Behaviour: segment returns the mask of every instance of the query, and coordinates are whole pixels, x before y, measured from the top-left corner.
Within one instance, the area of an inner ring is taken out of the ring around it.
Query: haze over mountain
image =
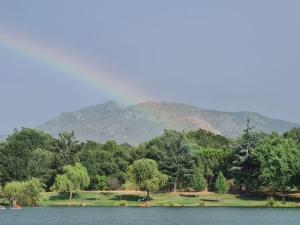
[[[74,130],[77,137],[81,140],[91,140],[103,142],[109,140],[115,140],[120,143],[126,142],[132,144],[137,144],[141,142],[146,141],[162,133],[164,129],[188,130],[192,130],[200,128],[229,137],[237,137],[245,127],[247,118],[249,115],[256,131],[271,132],[275,131],[281,133],[294,127],[299,127],[300,125],[295,123],[270,118],[254,112],[226,112],[203,109],[195,106],[178,103],[158,102],[147,102],[129,106],[125,106],[112,101],[106,103],[88,107],[72,112],[63,113],[56,118],[52,119],[38,127],[38,129],[45,131],[55,136],[61,132]]]

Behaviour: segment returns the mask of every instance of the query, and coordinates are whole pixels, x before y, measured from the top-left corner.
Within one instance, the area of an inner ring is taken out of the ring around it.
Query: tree
[[[31,205],[36,205],[39,198],[40,193],[43,191],[44,184],[39,181],[38,179],[34,178],[31,179],[27,181],[16,181],[10,182],[6,184],[3,190],[4,196],[9,200],[11,204],[15,199],[17,202],[24,203],[28,203]]]
[[[105,176],[101,176],[97,175],[96,178],[96,186],[97,190],[98,190],[102,191],[107,189],[107,178]]]
[[[69,133],[67,132],[61,133],[59,134],[59,138],[55,140],[55,145],[54,149],[56,152],[56,163],[59,171],[61,171],[62,167],[66,165],[70,165],[74,164],[75,159],[74,158],[75,155],[80,149],[79,141],[77,140],[75,136],[74,131],[73,131]]]
[[[166,184],[167,178],[167,176],[159,172],[158,169],[157,163],[153,160],[149,159],[140,159],[136,161],[129,167],[128,174],[129,180],[136,185],[139,189],[147,192],[147,200],[150,200],[150,192],[157,191]]]
[[[36,178],[33,178],[26,182],[25,183],[25,191],[24,189],[25,194],[29,200],[31,202],[28,204],[32,205],[36,205],[39,199],[40,193],[44,191],[44,189],[43,189],[45,186],[40,180]]]
[[[229,186],[227,182],[227,180],[224,176],[222,172],[220,171],[216,180],[215,184],[215,188],[217,192],[219,195],[219,202],[221,202],[221,195],[228,192],[229,188]]]
[[[283,135],[285,138],[289,138],[293,140],[298,144],[300,144],[300,128],[292,128],[292,129],[284,133]]]
[[[258,187],[259,183],[258,177],[259,171],[259,167],[258,163],[253,156],[253,153],[259,141],[259,135],[253,132],[254,127],[250,125],[251,121],[249,116],[247,119],[247,126],[242,136],[237,140],[236,145],[234,150],[233,163],[232,161],[233,166],[230,169],[236,183],[240,185],[241,190],[246,191],[250,191],[255,188]]]
[[[205,179],[203,174],[203,170],[201,168],[197,168],[194,173],[193,179],[194,189],[199,192],[200,191],[204,191],[207,186],[207,183]]]
[[[26,197],[25,194],[25,182],[15,181],[14,181],[7,183],[4,187],[3,192],[4,196],[8,199],[11,204],[13,204],[14,199],[15,200],[19,202],[25,202]]]
[[[5,147],[4,143],[0,143],[0,187],[4,186],[5,182],[5,172],[4,165],[2,161],[3,160],[5,159]]]
[[[199,129],[197,130],[188,131],[186,134],[188,140],[195,142],[198,147],[206,148],[221,149],[228,149],[230,146],[230,140],[225,137],[205,130]]]
[[[37,148],[32,152],[31,157],[28,163],[28,167],[30,172],[30,177],[34,177],[39,179],[42,183],[46,184],[48,189],[52,186],[54,179],[56,171],[54,161],[54,153],[45,149]]]
[[[300,161],[299,159],[298,165],[298,169],[293,177],[292,183],[298,188],[299,191],[300,189]]]
[[[70,180],[66,174],[62,174],[64,175],[57,175],[55,179],[55,181],[52,187],[51,186],[51,190],[60,192],[64,193],[65,192],[69,192],[69,198],[71,201],[72,197],[72,193],[75,189],[74,185],[71,180]]]
[[[105,176],[101,176],[97,175],[96,178],[96,188],[98,191],[98,198],[100,194],[100,191],[106,190],[108,188],[108,184],[107,179]]]
[[[208,183],[208,188],[213,188],[214,183],[213,182],[215,173],[217,175],[219,171],[228,171],[231,165],[230,161],[232,160],[232,151],[228,149],[228,150],[219,149],[205,148],[201,148],[203,147],[193,150],[196,163],[197,166],[202,168]]]
[[[46,149],[50,149],[53,142],[53,138],[49,135],[37,130],[27,128],[23,128],[19,131],[15,130],[13,134],[8,137],[4,143],[0,147],[0,159],[1,177],[0,179],[3,186],[6,182],[13,181],[23,181],[29,179],[31,175],[30,170],[28,164],[32,157],[32,153],[35,149],[39,148]]]
[[[81,151],[77,153],[76,157],[79,159],[82,164],[86,167],[91,178],[91,182],[90,187],[95,189],[96,183],[96,176],[105,176],[109,180],[117,179],[118,181],[116,184],[118,183],[117,188],[119,188],[121,184],[125,183],[126,177],[126,173],[129,165],[131,161],[130,148],[128,145],[120,145],[113,141],[109,141],[104,144],[101,144],[89,141],[83,145]]]
[[[179,185],[181,187],[186,184],[189,184],[192,180],[193,166],[195,162],[192,154],[191,147],[186,137],[185,133],[181,133],[174,130],[165,130],[163,135],[153,139],[147,143],[146,147],[148,151],[145,156],[152,159],[151,154],[152,150],[154,150],[158,153],[156,159],[158,163],[159,169],[164,174],[168,175],[170,187],[175,193]]]
[[[83,167],[80,163],[76,163],[75,166],[68,165],[63,167],[63,175],[57,175],[52,190],[56,190],[60,192],[69,192],[69,199],[72,200],[72,196],[74,192],[78,191],[88,186],[90,182],[90,179],[87,171],[85,167]]]
[[[126,174],[129,164],[130,155],[128,151],[127,147],[123,146],[124,145],[119,145],[114,141],[107,141],[103,146],[103,147],[106,152],[110,152],[112,155],[113,161],[110,161],[113,163],[114,169],[113,173],[112,173],[111,177],[114,177],[118,179],[120,183],[121,184],[125,183],[126,179]]]
[[[283,138],[282,136],[275,134],[267,136],[261,140],[255,152],[255,156],[260,164],[260,172],[259,176],[261,183],[269,188],[274,191],[281,191],[282,195],[282,201],[285,202],[285,195],[287,191],[295,186],[294,179],[298,172],[300,163],[300,154],[299,149],[295,142],[290,139]]]

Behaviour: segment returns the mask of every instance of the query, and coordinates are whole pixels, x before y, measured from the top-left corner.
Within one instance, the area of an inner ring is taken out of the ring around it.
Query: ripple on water
[[[48,208],[25,208],[21,210],[6,210],[0,211],[0,225],[85,225],[274,225],[282,224],[287,225],[299,225],[299,209],[282,209],[228,208],[150,208],[146,209],[125,207],[97,208],[63,208],[53,207]]]

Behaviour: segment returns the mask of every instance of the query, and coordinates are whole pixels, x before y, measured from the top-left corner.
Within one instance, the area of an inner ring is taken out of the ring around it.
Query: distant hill
[[[298,124],[276,119],[270,118],[257,113],[249,112],[224,112],[204,109],[194,106],[179,103],[157,102],[147,102],[129,106],[121,105],[115,102],[109,102],[92,106],[73,112],[64,113],[38,127],[38,129],[45,131],[55,136],[61,132],[74,130],[77,137],[81,140],[92,140],[102,142],[113,139],[121,143],[125,142],[135,144],[148,140],[162,133],[164,129],[188,130],[192,130],[200,128],[229,137],[236,137],[240,135],[246,124],[246,119],[248,114],[257,131],[270,132],[274,131],[281,133],[294,127],[300,127]]]

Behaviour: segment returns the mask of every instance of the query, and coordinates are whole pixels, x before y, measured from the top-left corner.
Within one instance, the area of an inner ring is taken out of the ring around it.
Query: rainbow
[[[71,55],[61,49],[54,46],[47,46],[25,34],[14,31],[5,27],[0,27],[0,47],[3,47],[17,54],[40,62],[48,65],[62,72],[66,75],[78,79],[95,87],[100,91],[105,93],[115,98],[124,103],[131,104],[144,101],[149,100],[149,96],[142,91],[131,85],[114,74],[110,72],[98,68],[88,63],[87,60],[83,59],[78,56]]]

